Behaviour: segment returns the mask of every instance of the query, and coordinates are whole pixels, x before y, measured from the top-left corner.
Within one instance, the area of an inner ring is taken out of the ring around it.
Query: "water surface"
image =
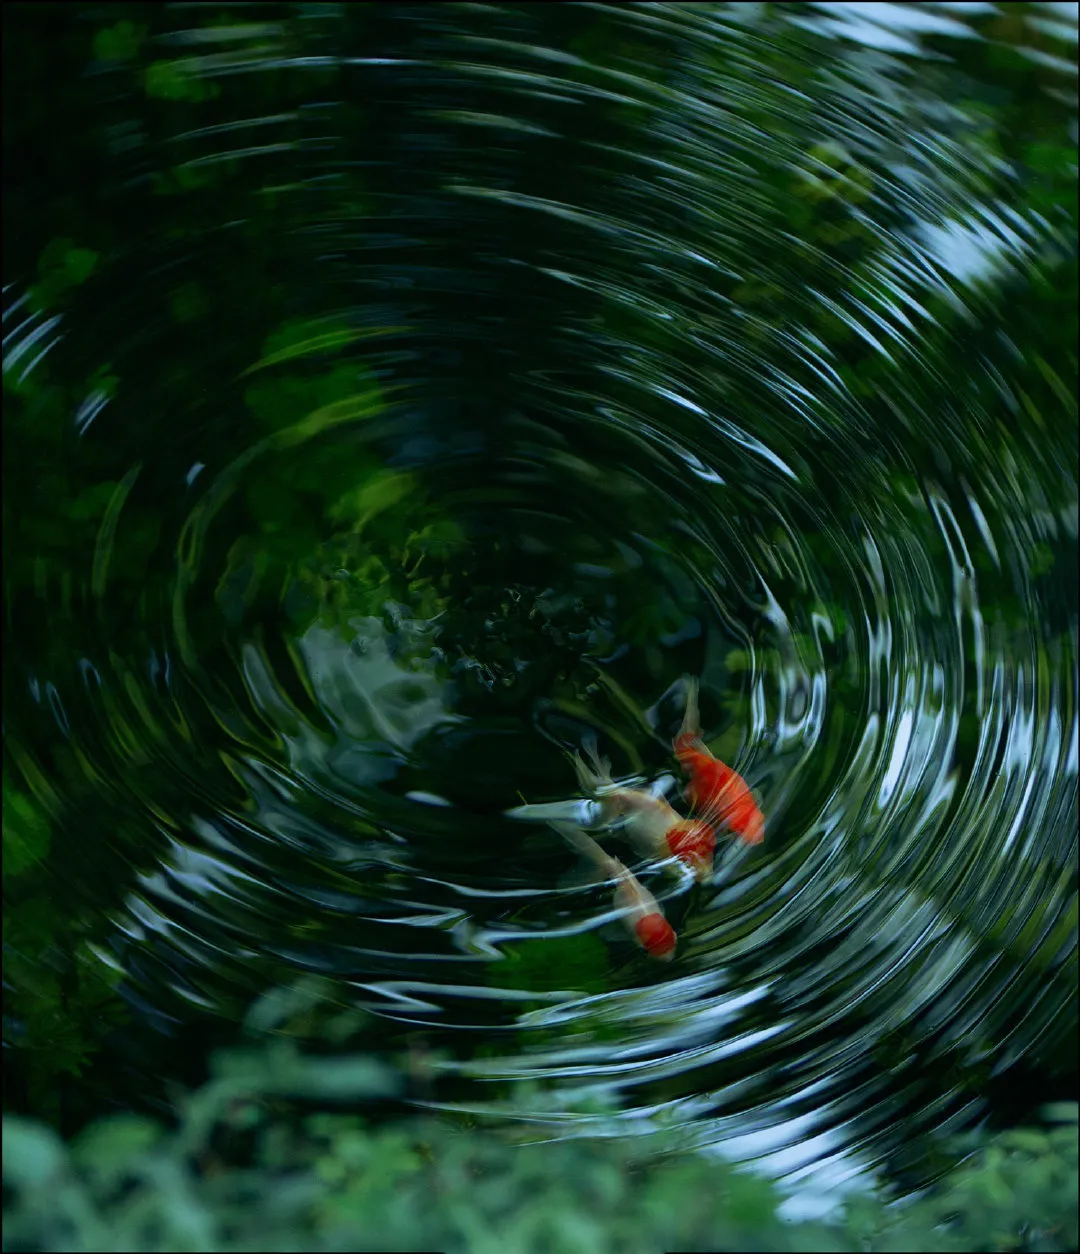
[[[197,1019],[238,1020],[256,995],[318,975],[337,1007],[373,1013],[347,1040],[422,1055],[425,1099],[455,1109],[526,1114],[546,1136],[622,1130],[673,1138],[831,1186],[876,1166],[928,1179],[941,1139],[985,1114],[991,1088],[1020,1069],[1061,1071],[1075,1035],[1077,777],[1075,7],[1058,5],[371,5],[128,7],[9,18],[5,160],[5,781],[47,817],[4,882],[16,950],[32,953],[35,921],[61,901],[138,1016],[182,1040]],[[761,849],[722,844],[712,884],[696,887],[636,862],[681,937],[676,961],[657,965],[635,950],[555,832],[504,811],[576,796],[565,750],[594,735],[620,775],[665,784],[685,673],[700,676],[707,742],[758,791],[769,827]]]

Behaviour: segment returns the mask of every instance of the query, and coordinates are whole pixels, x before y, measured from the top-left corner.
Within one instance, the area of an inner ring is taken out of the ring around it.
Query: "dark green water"
[[[943,1138],[988,1113],[991,1095],[1075,1068],[1077,800],[1076,9],[1058,5],[320,5],[5,7],[4,574],[5,931],[11,1049],[75,1053],[108,1016],[114,982],[133,1016],[190,1051],[203,1025],[236,1023],[257,994],[316,975],[339,1008],[374,1012],[349,1042],[428,1056],[427,1099],[459,1109],[529,1113],[550,1136],[623,1129],[707,1146],[824,1189],[877,1167],[926,1179]],[[691,887],[639,866],[680,933],[679,957],[662,967],[635,952],[554,832],[503,812],[576,795],[563,750],[593,731],[621,774],[668,774],[685,673],[700,675],[706,734],[760,794],[769,832],[760,850],[721,849],[712,885]]]

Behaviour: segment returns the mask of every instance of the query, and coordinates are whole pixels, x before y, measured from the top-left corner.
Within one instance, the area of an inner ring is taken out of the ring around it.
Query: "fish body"
[[[637,945],[654,958],[667,961],[674,957],[677,944],[677,936],[665,917],[657,900],[621,861],[608,853],[594,840],[579,828],[555,821],[552,825],[570,843],[598,867],[607,879],[614,882],[613,904],[620,914],[624,924]]]
[[[588,750],[592,764],[591,768],[577,752],[573,757],[579,784],[595,797],[600,810],[600,825],[605,826],[620,822],[629,841],[641,856],[658,859],[675,857],[688,866],[697,880],[705,880],[711,872],[716,840],[711,824],[703,819],[684,819],[667,801],[644,790],[617,786],[611,778],[609,762],[596,756],[595,747],[590,746]]]
[[[764,817],[749,787],[739,774],[712,754],[701,740],[696,681],[687,680],[687,704],[682,726],[673,743],[674,754],[689,777],[685,794],[693,809],[708,823],[725,826],[739,839],[748,844],[760,844],[764,839]]]

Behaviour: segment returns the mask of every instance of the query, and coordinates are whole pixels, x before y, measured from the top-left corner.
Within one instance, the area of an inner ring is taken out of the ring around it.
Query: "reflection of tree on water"
[[[628,1037],[700,1026],[705,1072],[688,1044],[652,1088],[626,1086],[626,1101],[702,1114],[699,1131],[726,1135],[751,1106],[806,1107],[809,1124],[926,1179],[938,1119],[965,1118],[995,1065],[1073,1066],[1075,938],[1075,177],[1074,28],[1041,10],[928,12],[921,7],[496,6],[480,35],[470,6],[421,13],[397,6],[319,7],[296,21],[237,23],[224,12],[132,6],[122,22],[31,5],[20,11],[6,57],[5,314],[5,756],[6,941],[16,949],[13,1051],[49,1077],[97,1048],[99,1007],[85,972],[117,973],[79,939],[114,933],[110,894],[161,889],[162,933],[189,946],[183,975],[140,954],[127,973],[145,999],[236,1006],[212,985],[238,934],[248,975],[274,980],[294,962],[428,963],[407,993],[418,1012],[454,1018],[440,981],[463,954],[478,998],[455,1018],[462,1053],[505,1058],[516,1079],[573,1046],[573,1023],[535,1025],[516,994],[668,995],[672,1016],[629,1015]],[[564,867],[541,836],[506,832],[490,815],[517,791],[557,798],[571,786],[556,748],[596,727],[635,773],[663,770],[670,679],[701,673],[719,754],[751,761],[778,817],[776,853],[695,909],[688,963],[769,995],[740,1007],[740,1025],[641,981],[552,888]],[[712,1056],[743,1027],[760,1049]],[[207,848],[247,867],[208,873]],[[391,941],[356,924],[371,905]],[[69,924],[69,895],[93,918]]]
[[[347,622],[354,638],[345,643],[339,631],[312,624],[297,643],[316,704],[330,718],[336,733],[336,743],[328,750],[324,740],[302,719],[294,735],[284,735],[290,764],[301,776],[312,777],[328,770],[347,787],[367,787],[394,774],[393,760],[441,723],[459,721],[447,708],[447,683],[433,674],[437,664],[429,653],[426,668],[415,648],[425,633],[402,622],[398,635],[410,637],[403,659],[393,655],[382,619],[354,617]],[[273,679],[260,664],[257,652],[249,648],[247,673],[258,703],[272,717],[280,698]],[[395,640],[395,654],[402,641]]]

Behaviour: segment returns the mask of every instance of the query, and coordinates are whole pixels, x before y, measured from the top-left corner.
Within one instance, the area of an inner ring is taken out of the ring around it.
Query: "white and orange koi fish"
[[[624,923],[637,945],[652,957],[667,961],[674,957],[677,944],[677,937],[655,898],[620,860],[610,855],[594,840],[579,828],[567,823],[552,822],[551,826],[598,867],[607,879],[614,882],[613,904],[620,912]]]
[[[665,800],[645,790],[616,785],[611,777],[609,761],[599,758],[593,745],[588,745],[587,750],[592,766],[587,764],[578,752],[572,756],[580,787],[595,798],[599,809],[602,827],[621,823],[629,841],[642,856],[657,859],[676,858],[690,868],[697,880],[705,880],[711,873],[716,842],[711,823],[701,819],[685,819]]]

